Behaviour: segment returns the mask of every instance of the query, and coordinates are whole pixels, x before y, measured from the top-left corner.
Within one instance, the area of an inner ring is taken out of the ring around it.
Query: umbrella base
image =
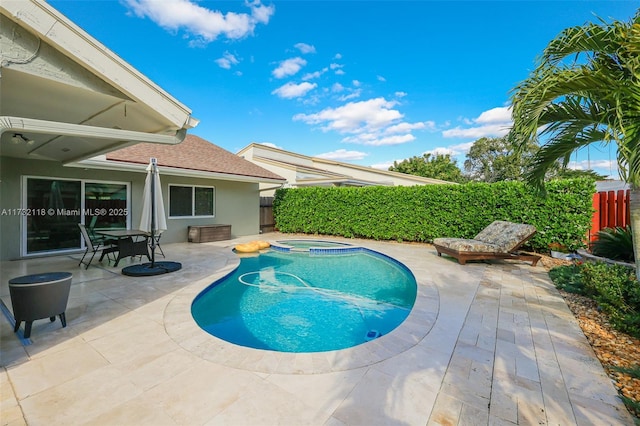
[[[161,261],[157,262],[154,262],[153,267],[151,263],[146,263],[138,265],[134,265],[126,267],[122,269],[122,274],[129,276],[150,276],[159,275],[180,270],[182,268],[182,264],[177,262],[167,261]]]

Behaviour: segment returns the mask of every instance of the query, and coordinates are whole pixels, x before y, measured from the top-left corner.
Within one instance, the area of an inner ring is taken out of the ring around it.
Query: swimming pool
[[[397,261],[368,249],[353,247],[337,255],[329,248],[324,255],[321,251],[287,253],[271,250],[256,256],[241,258],[239,267],[229,275],[214,283],[197,296],[192,304],[191,313],[197,324],[208,333],[234,344],[254,348],[285,352],[319,352],[342,349],[358,345],[390,332],[403,322],[409,314],[416,298],[417,287],[415,279],[409,270]]]

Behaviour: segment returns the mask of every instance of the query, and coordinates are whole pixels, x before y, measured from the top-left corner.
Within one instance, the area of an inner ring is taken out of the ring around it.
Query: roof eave
[[[43,120],[20,117],[0,116],[0,135],[5,132],[25,132],[57,136],[85,137],[93,139],[110,140],[115,142],[97,151],[89,153],[85,153],[80,157],[71,159],[64,162],[65,164],[75,162],[120,148],[140,142],[147,142],[174,145],[183,141],[187,130],[181,130],[174,134],[167,135],[101,127]],[[47,146],[45,144],[32,151],[31,155],[38,156],[37,150]]]
[[[170,95],[110,50],[68,19],[47,3],[41,0],[0,1],[0,12],[31,31],[51,45],[130,97],[150,106],[178,129],[188,129],[197,126],[199,121],[191,116],[191,110]],[[112,71],[108,73],[103,72],[107,69]]]
[[[161,175],[201,178],[250,183],[268,183],[281,184],[287,181],[284,179],[278,179],[265,177],[241,175],[198,170],[194,170],[163,166],[159,166]],[[146,173],[147,164],[97,159],[93,158],[66,165],[72,167],[118,171],[135,172]]]

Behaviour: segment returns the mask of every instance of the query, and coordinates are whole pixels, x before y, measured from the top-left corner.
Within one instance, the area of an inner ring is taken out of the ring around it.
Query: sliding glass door
[[[83,244],[78,226],[78,222],[97,229],[110,229],[127,228],[129,213],[129,184],[117,182],[103,182],[35,177],[24,177],[24,204],[26,213],[23,218],[23,255],[29,255],[72,250],[82,248]]]
[[[95,230],[114,229],[127,229],[128,203],[128,185],[120,183],[86,182],[84,186],[85,189],[84,194],[85,209],[84,214],[85,219],[84,223],[90,228]]]
[[[28,178],[26,188],[26,199],[25,210],[28,214],[26,216],[26,253],[30,254],[60,250],[80,248],[80,241],[77,223],[80,223],[81,195],[81,182],[70,180]]]

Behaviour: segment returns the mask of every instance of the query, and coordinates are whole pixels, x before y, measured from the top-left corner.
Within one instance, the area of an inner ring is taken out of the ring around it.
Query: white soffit
[[[132,98],[149,105],[168,119],[178,128],[189,128],[197,125],[197,121],[190,116],[190,110],[91,36],[44,1],[38,0],[1,0],[0,5],[0,11],[11,19],[35,33],[47,43],[55,47],[61,52],[68,56]]]
[[[0,36],[2,59],[0,74],[0,144],[3,156],[21,158],[44,159],[70,163],[140,142],[176,144],[183,140],[187,129],[197,126],[198,120],[192,117],[190,110],[42,0],[1,0],[0,11],[6,25]],[[68,76],[51,76],[51,70],[65,70],[67,65],[76,69]]]

